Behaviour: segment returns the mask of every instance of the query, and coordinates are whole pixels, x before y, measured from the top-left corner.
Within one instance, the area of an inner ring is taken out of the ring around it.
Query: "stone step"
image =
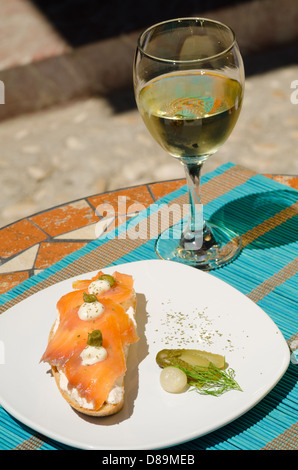
[[[202,16],[216,19],[228,24],[234,29],[244,58],[268,48],[273,48],[298,40],[298,0],[259,0],[232,2],[220,2],[215,0],[210,4],[214,6],[210,11],[203,1],[200,8],[196,2],[191,2],[182,9],[179,2],[171,2],[172,7],[163,8],[159,7],[159,2],[150,2],[152,14],[147,17],[140,7],[134,16],[130,3],[110,2],[109,6],[99,6],[93,24],[98,24],[98,29],[117,18],[115,29],[110,26],[110,36],[97,40],[93,37],[92,42],[78,40],[76,45],[64,37],[54,23],[43,13],[44,9],[37,6],[47,4],[41,0],[35,2],[27,0],[2,0],[0,7],[0,78],[5,88],[5,105],[0,106],[0,120],[24,113],[38,110],[87,96],[98,95],[102,96],[132,85],[132,65],[138,35],[144,27],[144,17],[151,23],[156,18],[164,19],[170,16],[179,16],[182,11],[190,16]],[[75,17],[75,1],[71,2],[63,0],[56,7],[56,13],[60,4],[64,9],[64,16],[67,9],[74,15],[69,17],[70,27]],[[87,18],[92,25],[92,12],[90,6],[95,3],[86,0],[85,5],[90,5],[81,23]],[[122,31],[120,35],[116,35],[118,30]],[[100,19],[101,7],[103,14]],[[142,21],[142,28],[138,27]]]

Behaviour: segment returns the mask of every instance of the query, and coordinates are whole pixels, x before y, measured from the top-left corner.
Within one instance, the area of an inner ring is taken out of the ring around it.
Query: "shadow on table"
[[[250,410],[245,413],[245,419],[241,416],[231,423],[207,435],[184,444],[172,448],[176,450],[188,450],[192,449],[201,450],[208,450],[210,447],[221,446],[221,448],[236,449],[242,449],[241,445],[241,441],[250,447],[243,450],[259,450],[259,446],[252,448],[254,438],[252,435],[252,441],[245,440],[245,433],[243,436],[243,442],[241,434],[246,432],[255,425],[262,426],[259,430],[260,435],[264,435],[262,433],[263,420],[269,415],[269,424],[263,425],[270,427],[272,422],[270,417],[273,411],[279,407],[283,400],[287,398],[296,385],[298,377],[298,366],[290,363],[289,368],[275,387],[270,391],[268,395],[264,398]],[[286,430],[290,425],[285,424]],[[234,437],[235,440],[233,445]],[[256,443],[258,438],[257,436]]]
[[[298,204],[297,191],[287,190],[280,190],[268,191],[243,197],[226,204],[209,217],[210,221],[227,227],[242,235],[246,249],[263,249],[287,245],[297,241],[298,239]]]

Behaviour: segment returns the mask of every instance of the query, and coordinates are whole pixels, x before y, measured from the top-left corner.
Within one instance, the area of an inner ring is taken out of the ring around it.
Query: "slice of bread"
[[[87,405],[85,406],[81,404],[84,401],[77,391],[73,392],[74,391],[67,386],[67,383],[65,387],[65,379],[67,380],[61,373],[62,371],[56,366],[51,365],[51,369],[58,388],[60,392],[69,405],[77,411],[86,415],[102,417],[114,414],[120,411],[124,404],[124,377],[119,378],[116,380],[115,387],[120,387],[119,401],[115,402],[114,398],[110,403],[109,400],[102,405],[100,409],[94,410]],[[121,304],[126,312],[134,322],[136,326],[136,294],[133,289],[131,297]],[[52,327],[48,340],[50,341],[55,331],[56,323]],[[125,360],[127,360],[129,347],[128,344],[125,348]]]

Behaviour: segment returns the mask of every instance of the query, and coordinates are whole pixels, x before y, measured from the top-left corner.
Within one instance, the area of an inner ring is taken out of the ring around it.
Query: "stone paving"
[[[21,218],[60,204],[98,193],[133,185],[182,177],[184,173],[178,161],[167,155],[151,138],[138,113],[131,88],[132,55],[137,36],[135,32],[117,39],[113,38],[73,50],[29,0],[1,0],[0,32],[5,40],[0,50],[0,78],[5,84],[5,105],[0,105],[0,140],[1,144],[0,165],[1,196],[0,201],[0,226],[4,226]],[[298,50],[295,46],[287,50],[272,49],[268,55],[256,55],[253,67],[249,58],[245,61],[248,71],[244,104],[238,123],[226,144],[206,162],[204,172],[211,171],[217,166],[229,161],[241,164],[260,173],[298,174],[298,91],[292,87],[298,79]],[[254,47],[274,46],[295,38],[298,9],[294,0],[285,0],[283,17],[276,14],[278,0],[262,0],[262,2],[252,1],[248,11],[245,3],[237,6],[236,10],[224,10],[207,14],[233,24],[245,51],[255,54]],[[85,72],[73,83],[69,81],[77,70]],[[99,66],[94,59],[103,53],[105,59]],[[121,75],[123,91],[115,90]],[[245,22],[248,12],[257,22]],[[265,12],[275,20],[270,24],[264,16]],[[13,40],[9,38],[9,32],[13,32]],[[115,62],[108,65],[108,58]],[[272,36],[273,25],[276,35]],[[285,18],[289,20],[285,28]],[[260,34],[256,36],[257,27]]]
[[[134,104],[132,93],[128,91],[113,97],[113,103],[106,98],[90,98],[8,120],[0,123],[0,138],[1,144],[0,169],[1,198],[0,203],[0,226],[6,225],[22,217],[59,204],[104,191],[150,182],[183,177],[183,168],[175,159],[169,156],[154,142],[144,125]],[[298,174],[298,104],[293,103],[295,89],[291,89],[291,83],[298,78],[298,64],[247,78],[245,98],[240,118],[230,138],[221,149],[206,162],[204,171],[209,171],[228,161],[241,164],[260,173]],[[125,111],[117,111],[112,104],[122,105]]]

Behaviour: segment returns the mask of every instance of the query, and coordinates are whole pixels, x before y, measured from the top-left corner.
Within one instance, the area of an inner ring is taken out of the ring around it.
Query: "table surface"
[[[257,175],[251,170],[228,163],[205,177],[202,189],[202,196],[208,215],[219,212],[221,207],[227,208],[226,216],[236,218],[245,248],[236,261],[222,271],[214,272],[214,276],[225,280],[264,309],[281,330],[294,358],[284,376],[267,396],[252,411],[245,414],[244,420],[235,420],[225,428],[225,435],[219,430],[190,443],[188,448],[205,449],[280,449],[289,450],[298,449],[298,394],[296,357],[298,359],[297,292],[296,288],[298,269],[297,246],[297,194],[287,188],[298,189],[298,177],[281,175]],[[38,291],[69,277],[93,270],[98,264],[105,265],[121,260],[151,259],[153,247],[151,239],[126,239],[120,244],[100,235],[122,224],[120,232],[129,230],[140,220],[130,222],[139,211],[144,211],[145,217],[150,218],[151,205],[160,200],[181,204],[186,200],[185,178],[141,185],[90,196],[51,208],[25,218],[0,229],[0,291],[3,311]],[[0,407],[0,440],[7,449],[59,449],[61,444],[52,442],[32,430],[16,424],[13,418]],[[264,204],[260,210],[257,203],[251,218],[251,204],[256,194],[266,194],[268,205]],[[267,244],[263,250],[259,250],[258,240],[263,236]],[[283,194],[278,202],[271,196],[275,190],[275,195]],[[113,214],[106,218],[107,209]],[[269,251],[272,262],[268,263]],[[238,214],[244,214],[238,221]]]
[[[113,227],[125,221],[124,216],[130,217],[138,210],[146,208],[155,201],[185,184],[185,179],[178,179],[141,185],[90,196],[54,207],[24,218],[0,229],[0,295],[8,291],[33,275],[52,265],[67,255],[81,248],[99,236],[102,231],[101,223],[105,215],[102,211],[105,203],[113,206],[116,215],[110,222]],[[298,176],[264,175],[293,188],[298,189]],[[127,214],[119,214],[118,196],[125,196]],[[130,207],[133,212],[129,213]]]

